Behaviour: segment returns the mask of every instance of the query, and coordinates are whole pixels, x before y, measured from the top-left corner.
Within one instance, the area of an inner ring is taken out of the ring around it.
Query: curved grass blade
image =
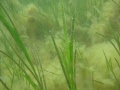
[[[4,85],[7,90],[10,90],[6,84],[4,83],[2,79],[0,79],[0,82]]]
[[[53,36],[51,33],[50,31],[50,33],[51,37],[56,51],[57,53],[58,58],[62,68],[66,81],[70,90],[72,90],[70,84],[69,80],[68,75],[66,72],[66,70],[64,64],[62,60],[57,46]]]
[[[12,27],[6,20],[3,13],[2,9],[0,7],[0,19],[4,25],[10,33],[16,42],[23,52],[26,57],[34,72],[37,77],[37,74],[32,63],[28,53],[21,39],[20,40],[20,36],[17,31],[17,30]],[[2,4],[1,3],[1,5],[2,5]],[[4,10],[4,9],[3,8],[3,10]],[[7,13],[7,12],[6,11],[6,13]],[[10,17],[9,16],[9,18],[10,18]],[[12,20],[11,19],[11,21],[12,21]]]
[[[0,30],[2,33],[2,34],[9,44],[12,49],[20,60],[31,73],[35,78],[36,80],[37,78],[33,72],[24,61],[17,52],[11,44],[7,38],[2,30]]]
[[[111,59],[110,58],[110,63],[108,60],[104,51],[103,51],[105,58],[105,59],[107,63],[108,67],[111,71],[120,89],[120,83],[115,74],[113,70],[112,65]]]
[[[38,78],[38,76],[32,63],[28,53],[21,39],[19,33],[18,35],[17,29],[13,28],[6,20],[2,10],[0,7],[0,19],[4,25],[10,33],[16,42],[23,52],[32,69],[37,79],[36,79],[38,83],[39,86],[41,86],[40,82]],[[4,9],[3,8],[3,10],[4,10]],[[10,18],[10,17],[9,16],[9,18]]]
[[[120,70],[120,65],[117,59],[115,58],[116,63],[118,64]]]
[[[25,70],[18,64],[15,60],[4,52],[0,50],[0,52],[12,60],[24,73],[25,75],[24,76],[30,83],[34,88],[36,90],[38,89],[36,88],[37,86],[29,76]],[[12,66],[1,61],[2,63],[6,64],[6,65],[11,67]],[[18,72],[19,72],[19,71],[18,70]]]

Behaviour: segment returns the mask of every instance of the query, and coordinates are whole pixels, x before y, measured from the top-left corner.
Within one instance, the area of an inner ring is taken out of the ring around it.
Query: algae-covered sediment
[[[0,90],[53,90],[120,90],[120,73],[119,71],[120,67],[119,63],[120,55],[119,33],[120,25],[119,26],[120,18],[120,0],[0,0],[0,11]],[[71,32],[73,28],[73,36]],[[61,59],[62,65],[60,62]]]

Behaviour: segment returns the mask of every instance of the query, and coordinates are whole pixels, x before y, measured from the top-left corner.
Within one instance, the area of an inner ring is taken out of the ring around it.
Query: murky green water
[[[0,0],[0,62],[0,90],[119,90],[120,88],[120,71],[119,73],[120,65],[119,66],[120,53],[119,49],[120,47],[119,39],[120,33],[119,34],[120,24],[119,26],[120,19],[120,0]]]

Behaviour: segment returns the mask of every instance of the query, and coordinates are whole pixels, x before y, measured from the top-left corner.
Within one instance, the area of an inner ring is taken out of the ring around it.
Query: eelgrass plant
[[[30,77],[30,76],[24,68],[22,67],[21,66],[12,56],[1,50],[0,51],[3,54],[11,60],[19,69],[18,69],[11,65],[6,63],[7,62],[1,61],[0,62],[6,65],[7,66],[8,66],[22,75],[30,84],[31,85],[32,85],[35,90],[47,90],[46,84],[43,72],[42,66],[40,63],[40,67],[41,71],[40,76],[35,69],[34,65],[33,64],[26,48],[22,41],[18,32],[15,26],[7,12],[1,3],[0,4],[0,19],[3,24],[7,29],[17,44],[18,46],[21,50],[26,58],[26,59],[28,62],[28,64],[26,64],[25,60],[22,58],[21,57],[10,42],[7,38],[2,30],[1,31],[4,37],[7,41],[14,52],[21,62],[25,67],[31,74],[34,77],[35,81],[32,80],[34,79]],[[5,15],[6,13],[6,15],[10,21],[10,23],[6,20]],[[21,71],[18,70],[20,69]]]
[[[0,79],[0,82],[4,85],[7,90],[10,90],[6,84],[4,83],[2,79]]]
[[[17,74],[15,70],[11,71],[13,70],[9,70],[11,69],[7,66],[6,66],[10,74],[9,78],[11,81],[11,88],[12,88],[14,80],[14,77],[16,73],[17,75],[18,76],[19,76],[18,73]],[[0,39],[4,46],[6,51],[6,55],[7,54],[13,58],[13,55],[11,51],[10,52],[10,47],[8,47],[8,45],[5,40],[6,39]],[[10,60],[9,59],[10,63],[9,61],[10,65],[11,65],[15,67],[16,67],[14,63]],[[1,61],[6,61],[4,59]],[[1,62],[0,61],[0,63],[1,63]],[[11,76],[13,77],[10,77]]]
[[[103,19],[107,25],[112,35],[113,39],[117,45],[117,46],[107,37],[99,33],[96,33],[99,35],[105,38],[109,41],[116,51],[119,56],[120,56],[120,39],[119,41],[120,35],[120,31],[118,29],[114,30],[113,29],[109,23],[102,14],[96,7],[94,7],[95,9],[98,13]],[[108,59],[104,51],[103,52],[105,57],[107,69],[109,73],[110,71],[113,75],[118,85],[118,86],[120,90],[120,80],[119,82],[118,77],[116,77],[116,73],[115,75],[112,65],[112,61],[110,57],[110,59]],[[117,59],[116,58],[114,59],[118,66],[119,68],[120,66],[120,64],[119,64]]]
[[[14,16],[14,19],[18,13],[18,12],[21,8],[20,9],[20,4],[19,6],[17,1],[10,0],[12,1],[6,0],[7,1],[3,2],[4,5],[12,16]],[[1,1],[1,3],[2,3],[2,2]]]
[[[103,6],[103,4],[107,1],[109,0],[66,0],[64,1],[65,3],[64,2],[65,9],[65,13],[70,16],[74,13],[75,10],[76,12],[76,17],[77,21],[76,21],[79,25],[83,26],[81,25],[87,25],[85,24],[90,25],[91,23],[91,19],[95,17],[92,16],[98,16],[99,14],[94,10],[93,6],[96,6],[101,10]]]
[[[66,81],[69,88],[69,90],[77,90],[75,79],[76,75],[76,70],[75,72],[76,67],[75,69],[76,55],[76,50],[73,49],[73,42],[74,36],[73,38],[74,34],[73,36],[74,29],[75,15],[74,13],[72,20],[72,25],[70,39],[68,37],[66,27],[65,19],[64,15],[63,2],[64,1],[60,0],[62,14],[62,18],[63,24],[64,32],[66,47],[67,54],[67,58],[66,59],[65,55],[61,54],[63,55],[60,54],[59,48],[58,48],[53,35],[52,35],[50,31],[51,36],[55,49],[57,53],[58,58],[62,68]]]

